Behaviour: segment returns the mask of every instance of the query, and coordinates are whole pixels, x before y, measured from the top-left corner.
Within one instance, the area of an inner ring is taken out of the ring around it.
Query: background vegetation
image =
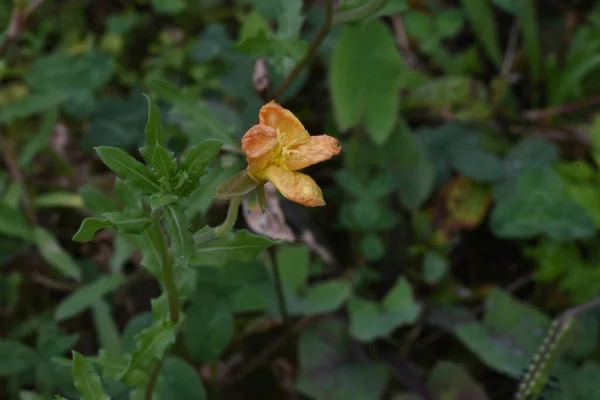
[[[178,156],[208,138],[226,143],[200,180],[201,186],[180,203],[192,232],[224,221],[227,203],[214,197],[216,185],[246,166],[238,140],[256,121],[260,106],[273,98],[296,114],[312,134],[325,133],[341,139],[342,154],[309,170],[323,189],[327,206],[309,210],[269,192],[266,217],[252,201],[245,202],[236,227],[282,241],[257,255],[263,242],[248,253],[242,245],[208,259],[183,278],[189,285],[182,329],[159,349],[175,342],[160,370],[154,399],[445,399],[510,399],[521,387],[520,398],[600,400],[600,313],[595,307],[600,290],[600,120],[595,114],[600,98],[600,0],[357,0],[335,1],[267,0],[137,0],[133,1],[1,0],[0,9],[0,119],[2,166],[0,173],[0,367],[2,398],[28,400],[54,398],[114,399],[143,398],[146,394],[115,378],[102,354],[130,354],[161,335],[149,336],[166,303],[138,239],[125,231],[100,230],[87,244],[72,241],[84,218],[142,204],[137,192],[107,169],[92,148],[115,145],[139,159],[148,115],[147,95],[158,103],[170,150]]]

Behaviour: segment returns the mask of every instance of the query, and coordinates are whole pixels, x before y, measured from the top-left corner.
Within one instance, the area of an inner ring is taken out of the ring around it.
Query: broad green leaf
[[[163,128],[161,120],[161,114],[159,109],[153,99],[148,96],[144,94],[147,99],[148,103],[148,118],[147,123],[145,128],[145,132],[146,146],[151,148],[158,145],[166,148],[166,133]]]
[[[129,155],[124,151],[118,148],[105,146],[96,147],[96,152],[105,164],[123,180],[128,181],[149,193],[159,192],[161,188],[157,180],[147,167]]]
[[[134,234],[140,234],[153,223],[152,218],[141,210],[129,209],[122,211],[109,212],[101,215],[105,218],[120,232]]]
[[[38,250],[44,259],[53,267],[64,275],[79,281],[81,280],[81,272],[80,268],[72,258],[60,245],[54,236],[44,228],[38,226],[35,229],[33,235]]]
[[[300,245],[291,245],[279,249],[276,256],[276,261],[282,284],[294,292],[297,293],[305,287],[309,272],[309,253],[307,247]]]
[[[185,345],[189,353],[194,360],[198,362],[207,362],[216,360],[229,343],[233,337],[234,331],[234,321],[232,313],[225,304],[212,294],[205,293],[197,295],[192,304],[186,311],[186,321],[183,332]]]
[[[500,47],[500,43],[498,35],[498,30],[492,7],[489,0],[461,0],[463,8],[476,34],[476,38],[481,44],[484,50],[497,67],[500,67],[502,60],[502,52]]]
[[[190,223],[183,211],[181,206],[177,204],[172,204],[164,208],[164,216],[167,222],[169,235],[170,235],[172,248],[176,261],[181,261],[185,264],[190,256],[192,256],[194,252],[194,240],[190,230]]]
[[[305,395],[318,400],[378,400],[382,398],[389,378],[389,371],[385,364],[356,356],[353,350],[353,343],[347,332],[347,327],[338,320],[331,318],[319,319],[315,324],[302,331],[299,341],[300,372],[296,382],[296,388]]]
[[[121,342],[119,336],[119,331],[115,321],[111,313],[111,309],[108,303],[102,300],[99,300],[93,304],[92,311],[95,329],[99,340],[100,346],[108,353],[114,354],[116,355],[121,354]]]
[[[77,208],[81,208],[84,204],[83,199],[80,194],[63,191],[55,191],[53,192],[45,193],[35,198],[33,202],[36,207],[40,208],[47,207],[51,208],[54,207]]]
[[[159,360],[163,358],[166,351],[175,341],[177,326],[168,320],[164,320],[156,322],[151,326],[147,328],[135,336],[135,339],[137,348],[133,353],[129,364],[127,370],[122,373],[122,376],[138,368],[142,368],[150,365],[153,360]]]
[[[165,360],[161,369],[163,379],[158,392],[158,400],[171,400],[175,399],[198,400],[204,400],[208,398],[202,382],[195,368],[180,358],[170,357]]]
[[[399,103],[399,93],[403,63],[392,34],[383,22],[375,20],[360,24],[344,26],[332,55],[329,76],[329,83],[333,100],[335,119],[340,130],[347,130],[363,123],[370,137],[375,143],[382,144],[388,139],[397,120]],[[365,58],[364,49],[369,49],[371,56]]]
[[[56,308],[55,317],[58,321],[66,319],[78,314],[90,307],[104,296],[109,293],[115,290],[125,282],[125,278],[120,275],[107,275],[99,278],[94,282],[84,286],[74,292],[59,303]]]
[[[32,241],[32,230],[27,221],[20,211],[10,207],[4,203],[0,203],[0,233],[30,242]]]
[[[515,146],[508,153],[505,161],[508,174],[514,176],[530,168],[540,166],[548,166],[558,159],[559,155],[558,148],[552,143],[546,140],[538,138],[524,138]]]
[[[330,280],[328,281],[311,285],[302,298],[302,312],[305,314],[315,314],[332,312],[338,309],[351,295],[351,283],[343,280]]]
[[[245,168],[244,170],[218,184],[216,188],[216,198],[224,200],[243,196],[253,191],[258,187],[258,184],[247,172]]]
[[[433,188],[433,183],[435,171],[426,148],[415,139],[415,135],[411,132],[405,124],[402,124],[399,129],[395,132],[390,144],[394,149],[394,155],[392,159],[394,172],[398,183],[398,187],[400,194],[400,198],[404,206],[411,210],[416,210],[427,198]]]
[[[240,230],[235,232],[230,232],[216,239],[201,243],[196,245],[196,254],[190,259],[190,264],[201,266],[224,266],[230,262],[240,262],[253,261],[260,252],[278,242],[266,238],[255,235],[245,230]]]
[[[84,201],[85,207],[94,213],[99,214],[106,212],[115,211],[119,210],[114,201],[103,192],[96,188],[88,185],[84,185],[80,190],[80,193]]]
[[[505,175],[504,165],[502,161],[492,153],[479,149],[466,149],[463,151],[454,152],[452,161],[454,168],[466,176],[481,182],[493,182],[502,179]]]
[[[186,171],[190,180],[195,181],[205,174],[205,167],[217,156],[221,149],[223,143],[221,140],[205,140],[193,146],[188,150],[185,153],[180,165],[180,169]]]
[[[35,366],[38,361],[38,358],[35,352],[30,348],[19,342],[4,339],[0,339],[0,376],[10,376],[29,369]]]
[[[92,240],[97,231],[101,229],[106,228],[112,227],[111,223],[105,219],[101,218],[85,218],[82,222],[80,227],[73,237],[73,241],[84,243]]]
[[[86,357],[75,351],[73,351],[73,361],[72,370],[74,385],[82,396],[82,400],[110,400],[110,398],[105,392],[99,377],[94,369],[93,365]]]

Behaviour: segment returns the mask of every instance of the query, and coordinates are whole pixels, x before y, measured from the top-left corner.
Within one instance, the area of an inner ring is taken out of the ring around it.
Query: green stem
[[[285,296],[283,290],[283,286],[277,262],[275,252],[273,248],[269,248],[268,250],[270,258],[274,281],[274,286],[278,304],[279,309],[284,326],[287,331],[288,328],[288,319],[289,321],[288,313]]]
[[[238,210],[242,200],[242,197],[233,197],[230,201],[225,221],[214,230],[216,236],[219,237],[228,232],[232,229],[236,221],[238,214]]]
[[[386,4],[388,0],[373,0],[358,7],[349,10],[336,13],[333,22],[334,25],[363,19],[370,16],[376,12]]]
[[[332,0],[325,0],[325,22],[318,34],[311,43],[308,51],[301,61],[297,63],[295,67],[275,91],[273,95],[273,99],[276,99],[282,95],[289,87],[299,74],[304,66],[309,62],[314,55],[331,28],[333,19],[333,7]]]
[[[179,320],[180,316],[179,303],[177,288],[175,282],[173,260],[173,258],[169,251],[163,265],[163,275],[164,285],[167,296],[169,307],[169,313],[170,319],[175,325]]]
[[[162,365],[162,361],[158,360],[153,364],[149,379],[144,392],[144,400],[151,400],[160,370]]]

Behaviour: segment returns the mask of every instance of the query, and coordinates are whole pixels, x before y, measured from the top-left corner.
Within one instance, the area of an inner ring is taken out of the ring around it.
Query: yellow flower
[[[338,140],[328,135],[311,136],[294,114],[272,101],[263,106],[259,113],[259,123],[248,130],[242,139],[242,149],[246,156],[248,162],[247,173],[261,185],[269,181],[273,183],[283,196],[292,201],[311,207],[321,206],[325,204],[321,190],[312,178],[296,171],[309,166],[329,159],[341,151]]]

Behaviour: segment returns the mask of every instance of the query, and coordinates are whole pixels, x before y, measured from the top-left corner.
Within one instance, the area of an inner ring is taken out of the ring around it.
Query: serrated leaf
[[[156,323],[140,332],[135,338],[137,348],[133,353],[129,364],[127,370],[122,373],[121,377],[137,368],[148,366],[153,360],[162,359],[166,350],[174,343],[177,330],[176,325],[167,320],[155,322]]]
[[[204,140],[189,149],[185,154],[180,165],[180,169],[187,172],[190,180],[195,181],[199,179],[205,172],[205,167],[217,156],[221,149],[223,142],[219,140]]]
[[[4,203],[0,203],[0,233],[12,237],[24,240],[28,242],[32,242],[32,230],[27,221],[20,211],[12,208]]]
[[[92,240],[97,231],[101,229],[106,228],[112,227],[111,223],[105,219],[101,218],[85,218],[82,222],[78,230],[73,237],[74,241],[82,243],[87,242]]]
[[[232,339],[234,332],[234,320],[231,312],[226,305],[212,294],[205,293],[197,295],[192,304],[186,311],[186,321],[183,332],[185,345],[189,353],[194,360],[200,362],[207,362],[216,360]],[[202,337],[202,341],[197,339]]]
[[[190,230],[190,223],[183,211],[181,206],[177,204],[172,204],[164,208],[164,214],[168,227],[168,232],[171,238],[171,244],[176,260],[181,260],[185,264],[188,259],[194,252],[194,240]]]
[[[161,120],[161,114],[159,109],[154,100],[145,94],[144,95],[148,102],[148,118],[147,123],[145,128],[145,132],[146,146],[150,147],[157,146],[157,145],[166,148],[166,133],[163,128]]]
[[[124,151],[118,148],[106,146],[96,147],[96,152],[105,164],[122,179],[128,181],[149,193],[153,193],[162,190],[157,180],[147,167],[132,157]]]
[[[388,139],[397,120],[399,103],[400,78],[403,67],[403,63],[391,33],[383,22],[374,20],[361,24],[344,26],[333,51],[329,75],[329,83],[333,100],[335,119],[340,130],[347,130],[363,122],[370,137],[375,143],[382,144]],[[364,49],[370,49],[370,56],[365,58]]]
[[[90,307],[105,295],[115,290],[125,282],[125,278],[120,275],[111,275],[109,276],[103,276],[91,283],[82,287],[68,296],[59,303],[56,308],[55,315],[56,320],[60,321],[74,316]]]
[[[173,357],[169,357],[164,362],[162,368],[162,375],[163,379],[159,390],[158,399],[161,400],[183,399],[190,400],[203,400],[207,399],[207,395],[201,380],[198,375],[195,369],[182,359]]]
[[[36,245],[43,258],[53,267],[58,271],[67,276],[79,281],[81,280],[81,271],[79,267],[72,258],[69,253],[64,250],[53,235],[45,229],[38,226],[35,229],[33,234]]]
[[[82,396],[82,400],[110,400],[110,398],[105,392],[99,377],[95,371],[91,362],[86,357],[75,351],[73,351],[73,359],[72,370],[74,385]]]
[[[0,339],[0,376],[10,376],[34,367],[38,360],[36,353],[30,348],[18,342],[4,339]]]
[[[190,264],[200,266],[223,266],[233,261],[240,262],[253,261],[260,252],[278,242],[259,236],[252,234],[245,230],[240,230],[235,232],[230,232],[216,239],[197,244],[195,253],[190,260]]]
[[[140,234],[154,222],[151,217],[140,210],[127,209],[123,211],[110,212],[102,214],[102,217],[106,218],[120,233]]]

